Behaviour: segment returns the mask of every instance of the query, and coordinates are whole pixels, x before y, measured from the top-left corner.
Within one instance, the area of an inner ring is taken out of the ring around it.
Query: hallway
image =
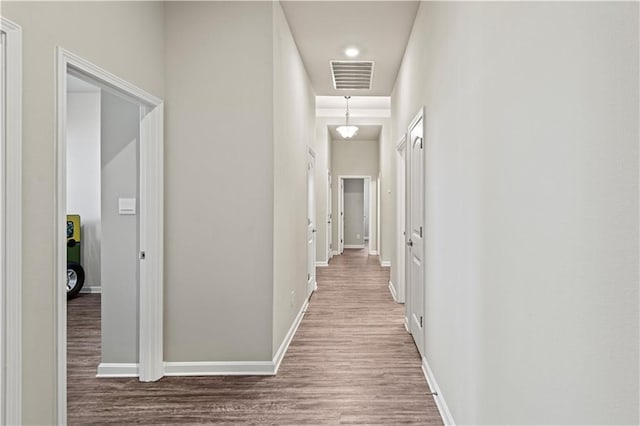
[[[380,268],[377,256],[367,256],[366,250],[345,250],[345,254],[333,258],[329,267],[317,269],[318,289],[311,299],[309,308],[284,358],[277,376],[211,377],[166,377],[155,383],[141,383],[134,379],[95,379],[100,349],[99,295],[82,295],[68,303],[69,340],[68,345],[68,406],[69,424],[105,423],[163,423],[306,424],[443,424],[420,369],[420,360],[411,338],[403,328],[403,306],[393,302],[387,287],[389,279],[388,268]]]

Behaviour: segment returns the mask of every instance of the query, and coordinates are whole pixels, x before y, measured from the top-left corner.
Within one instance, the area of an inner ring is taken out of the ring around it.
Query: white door
[[[327,206],[327,248],[328,252],[327,256],[327,260],[331,259],[333,255],[333,249],[332,226],[332,177],[330,173],[328,173]]]
[[[308,290],[308,294],[311,294],[314,290],[316,286],[316,271],[315,267],[316,251],[316,231],[315,208],[315,184],[314,180],[315,166],[314,156],[310,153],[308,155],[307,175],[308,193],[307,226],[307,239],[308,261],[308,272],[307,276]]]
[[[407,279],[410,289],[410,299],[407,307],[410,330],[420,354],[424,357],[424,279],[425,275],[424,254],[424,154],[423,127],[423,119],[421,115],[412,125],[409,130],[409,145],[408,156],[409,160],[408,227],[407,254],[408,260]]]

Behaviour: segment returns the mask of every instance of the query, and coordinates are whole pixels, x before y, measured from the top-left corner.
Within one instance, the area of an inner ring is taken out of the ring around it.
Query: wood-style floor
[[[120,423],[173,424],[180,423],[203,424],[212,423],[284,425],[395,424],[443,424],[421,371],[419,355],[403,324],[403,305],[394,303],[387,288],[389,279],[388,268],[381,268],[376,256],[367,256],[366,250],[346,250],[344,255],[333,258],[329,267],[317,269],[318,290],[312,297],[308,310],[285,356],[277,376],[167,377],[155,383],[141,383],[134,379],[95,379],[100,353],[100,295],[81,295],[68,303],[68,424]]]

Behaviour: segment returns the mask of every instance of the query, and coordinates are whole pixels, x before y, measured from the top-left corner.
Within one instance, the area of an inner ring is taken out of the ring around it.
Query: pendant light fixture
[[[345,96],[346,102],[347,103],[345,116],[346,118],[345,125],[337,127],[336,130],[344,139],[349,139],[356,135],[359,130],[357,126],[349,125],[349,102],[350,96]]]

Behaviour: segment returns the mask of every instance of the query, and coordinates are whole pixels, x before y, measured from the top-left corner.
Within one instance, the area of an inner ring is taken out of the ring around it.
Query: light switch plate
[[[119,215],[136,215],[136,198],[118,198]]]

